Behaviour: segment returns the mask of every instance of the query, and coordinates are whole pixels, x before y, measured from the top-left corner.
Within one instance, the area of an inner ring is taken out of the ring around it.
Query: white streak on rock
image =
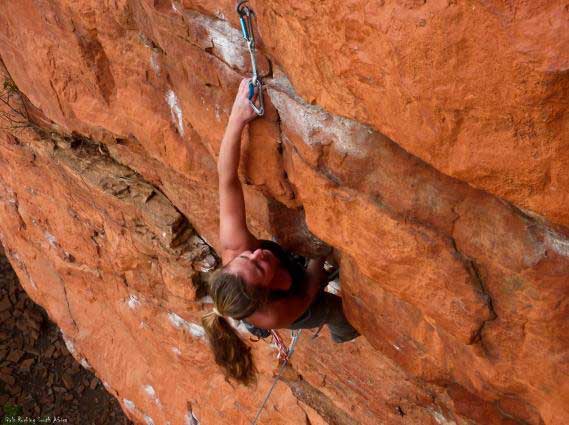
[[[443,425],[457,425],[455,421],[447,419],[440,411],[437,411],[431,408],[429,408],[431,414],[438,424]]]
[[[233,27],[228,21],[216,19],[199,14],[193,14],[187,16],[193,25],[200,27],[206,32],[213,45],[214,52],[218,54],[221,60],[230,66],[244,71],[246,66],[245,57],[249,57],[245,45],[241,31]]]
[[[562,256],[569,257],[569,240],[561,235],[553,231],[549,230],[546,233],[546,241],[549,246],[553,249],[553,251]]]
[[[171,349],[177,356],[181,355],[181,350],[177,347],[172,347]]]
[[[185,417],[185,425],[200,425],[200,423],[198,419],[195,416],[192,411],[188,411]]]
[[[129,308],[134,310],[134,309],[140,305],[140,302],[137,296],[133,294],[130,294],[127,303]]]
[[[159,53],[153,50],[152,52],[151,50],[150,62],[151,68],[155,71],[156,75],[160,75],[160,66],[158,58],[159,58]]]
[[[146,385],[145,384],[144,389],[146,393],[149,397],[154,398],[156,397],[156,394],[154,388],[151,386],[153,385]]]
[[[175,327],[179,328],[184,325],[182,324],[186,321],[185,320],[175,313],[170,312],[168,315],[170,321]]]
[[[177,13],[182,14],[182,12],[179,7],[176,3],[177,2],[172,2],[172,10]]]
[[[53,248],[57,248],[58,244],[57,239],[50,233],[46,231],[44,233],[44,237]]]
[[[82,357],[80,361],[80,363],[82,366],[84,368],[88,370],[92,369],[91,368],[90,364],[88,362],[85,358]]]
[[[166,101],[169,106],[171,111],[172,119],[176,125],[180,135],[183,137],[184,136],[183,119],[182,111],[179,105],[178,99],[176,95],[172,90],[168,90],[165,97]]]
[[[109,392],[111,392],[111,390],[112,390],[110,386],[107,382],[103,380],[102,383],[105,389]]]
[[[152,385],[145,385],[144,388],[145,391],[148,396],[154,401],[156,405],[160,406],[161,404]]]
[[[399,345],[394,344],[392,344],[395,349],[399,351],[402,349],[398,346]]]
[[[123,399],[123,402],[126,408],[132,411],[134,411],[136,407],[134,403],[130,400],[126,399]]]
[[[341,288],[339,283],[337,280],[333,280],[329,282],[326,288],[327,292],[337,295],[339,295],[341,292]]]
[[[203,327],[193,323],[188,323],[188,330],[194,337],[199,338],[204,338],[205,336],[205,331]]]
[[[61,332],[64,342],[69,352],[75,357],[76,353],[76,350],[73,342],[69,339],[66,336],[63,332]]]
[[[194,323],[189,322],[185,320],[175,313],[169,311],[168,316],[170,321],[175,327],[184,329],[190,333],[193,336],[200,339],[205,337],[205,331],[202,326],[200,326]]]
[[[267,89],[272,102],[277,109],[284,124],[289,128],[295,129],[307,145],[312,146],[330,144],[339,152],[359,158],[364,158],[367,153],[366,141],[369,136],[369,128],[355,121],[342,117],[329,114],[320,107],[307,104],[298,99],[294,99],[288,95],[273,89]]]
[[[38,288],[34,280],[31,276],[28,275],[29,280],[32,286],[35,290],[38,290]]]
[[[146,415],[144,415],[144,419],[147,425],[154,425],[154,421],[153,420],[150,416]]]

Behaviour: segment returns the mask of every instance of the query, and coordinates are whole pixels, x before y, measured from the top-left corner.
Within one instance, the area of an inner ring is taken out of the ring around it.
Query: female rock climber
[[[322,291],[327,282],[327,274],[323,267],[324,258],[310,260],[306,268],[275,242],[258,239],[251,234],[246,223],[246,213],[242,188],[238,175],[241,135],[245,125],[257,116],[250,105],[248,91],[249,79],[244,79],[241,83],[233,105],[229,120],[221,145],[218,163],[220,211],[220,235],[222,268],[214,273],[209,281],[209,293],[214,303],[214,309],[201,319],[214,354],[216,363],[224,369],[225,375],[247,385],[255,381],[255,369],[249,347],[242,341],[228,320],[229,317],[244,321],[248,329],[257,335],[264,330],[283,328],[292,329],[315,328],[327,323],[334,342],[344,342],[356,338],[359,334],[348,322],[343,314],[341,297]]]

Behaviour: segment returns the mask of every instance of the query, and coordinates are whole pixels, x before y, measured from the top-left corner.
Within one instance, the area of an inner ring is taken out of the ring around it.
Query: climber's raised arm
[[[257,116],[249,104],[248,93],[248,79],[244,79],[240,84],[221,145],[218,163],[220,210],[220,238],[222,253],[222,260],[224,265],[241,252],[256,246],[257,240],[249,231],[246,222],[246,213],[242,187],[238,175],[238,170],[240,157],[241,135],[246,124]]]

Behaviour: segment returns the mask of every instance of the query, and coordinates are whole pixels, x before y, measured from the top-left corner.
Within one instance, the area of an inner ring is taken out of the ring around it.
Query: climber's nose
[[[264,256],[262,249],[258,249],[254,251],[251,256],[251,259],[256,260],[261,260],[265,257]]]

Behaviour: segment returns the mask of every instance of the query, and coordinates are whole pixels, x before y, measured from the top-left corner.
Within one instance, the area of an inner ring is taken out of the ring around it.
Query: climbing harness
[[[301,332],[301,330],[295,330],[291,331],[291,343],[288,349],[286,347],[280,336],[275,330],[271,330],[271,332],[273,339],[279,350],[279,354],[278,357],[282,362],[276,375],[267,393],[260,406],[254,419],[251,423],[251,425],[256,425],[257,422],[264,408],[270,397],[270,396],[292,356],[297,342]]]
[[[243,38],[245,39],[251,57],[252,71],[252,78],[249,84],[249,92],[248,96],[251,106],[258,116],[262,116],[264,113],[263,97],[262,88],[262,83],[258,74],[257,67],[255,49],[255,40],[252,22],[255,15],[254,11],[244,4],[248,2],[248,0],[239,0],[236,7],[236,10],[239,16]],[[258,90],[257,99],[257,105],[253,100],[255,86]]]

